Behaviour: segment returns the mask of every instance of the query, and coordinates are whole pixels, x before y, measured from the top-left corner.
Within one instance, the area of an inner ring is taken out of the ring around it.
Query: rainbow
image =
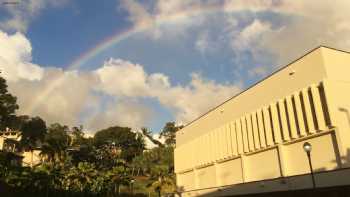
[[[223,8],[221,4],[211,4],[206,6],[194,6],[188,9],[183,10],[175,12],[171,14],[154,18],[154,22],[146,25],[136,25],[124,31],[115,34],[103,40],[98,44],[87,51],[74,60],[71,64],[68,65],[67,70],[76,70],[83,66],[92,59],[118,43],[138,33],[144,32],[156,27],[167,24],[171,24],[187,20],[192,17],[223,11]],[[47,99],[54,90],[63,83],[65,77],[59,77],[46,86],[46,87],[33,101],[24,111],[25,114],[32,114],[35,109],[43,102]]]

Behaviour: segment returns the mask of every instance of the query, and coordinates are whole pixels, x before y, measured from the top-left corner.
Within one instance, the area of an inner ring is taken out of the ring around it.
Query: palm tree
[[[86,162],[80,162],[75,168],[75,166],[70,169],[65,175],[64,180],[64,184],[66,189],[69,190],[71,189],[80,192],[85,192],[90,191],[93,185],[98,173],[93,164]]]
[[[113,167],[111,170],[107,171],[106,176],[108,180],[110,180],[111,187],[114,188],[114,194],[115,192],[118,196],[120,193],[120,186],[123,185],[129,185],[129,183],[131,179],[129,174],[129,170],[126,166],[120,165],[119,166]]]
[[[160,166],[155,166],[155,167],[151,169],[151,171],[153,182],[152,182],[149,184],[147,186],[152,189],[157,193],[159,197],[161,196],[161,192],[166,190],[172,192],[175,190],[175,186],[173,178],[169,172],[169,167],[164,165],[158,165]]]

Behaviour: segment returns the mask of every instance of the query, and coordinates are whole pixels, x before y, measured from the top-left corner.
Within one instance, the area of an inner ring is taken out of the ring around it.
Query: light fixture
[[[310,154],[312,150],[312,146],[309,142],[305,142],[303,145],[303,147],[304,151],[308,154]]]
[[[306,142],[303,144],[303,148],[307,155],[310,171],[311,176],[312,180],[313,189],[317,188],[316,187],[315,179],[313,171],[312,163],[311,158],[312,145],[308,142]]]

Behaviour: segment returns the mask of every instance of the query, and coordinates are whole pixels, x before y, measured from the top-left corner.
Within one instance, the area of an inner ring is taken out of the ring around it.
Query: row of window
[[[175,166],[177,172],[208,164],[242,154],[256,151],[285,142],[318,132],[326,129],[331,123],[329,118],[326,100],[322,84],[318,84],[304,89],[269,105],[261,108],[251,113],[244,115],[237,119],[211,131],[175,149]]]

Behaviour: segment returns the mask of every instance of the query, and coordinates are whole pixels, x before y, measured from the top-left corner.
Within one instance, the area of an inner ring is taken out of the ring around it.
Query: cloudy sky
[[[307,51],[320,45],[325,45],[345,50],[350,50],[350,1],[346,0],[249,0],[88,0],[0,0],[0,63],[1,75],[7,79],[10,91],[17,96],[20,107],[19,114],[39,115],[49,123],[58,122],[70,125],[82,124],[90,132],[113,125],[129,126],[135,128],[147,126],[157,133],[168,120],[184,124],[246,88],[278,68],[302,55]]]

